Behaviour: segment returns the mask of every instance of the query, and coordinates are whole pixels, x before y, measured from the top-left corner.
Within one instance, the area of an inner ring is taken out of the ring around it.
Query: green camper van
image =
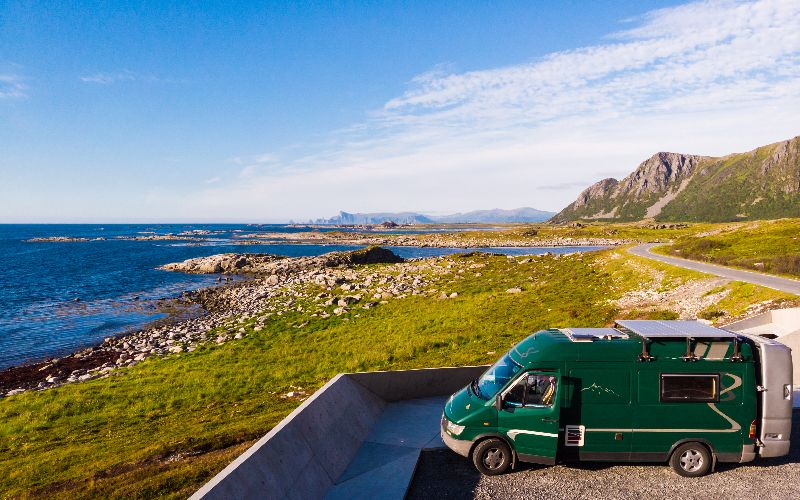
[[[618,320],[613,328],[569,328],[538,331],[520,342],[477,379],[448,399],[441,420],[441,438],[450,449],[472,460],[479,472],[489,475],[501,474],[519,462],[547,464],[572,460],[609,461],[668,462],[678,474],[691,478],[712,472],[716,462],[749,462],[758,457],[779,457],[789,452],[792,408],[792,364],[790,348],[772,340],[730,332],[695,321]]]

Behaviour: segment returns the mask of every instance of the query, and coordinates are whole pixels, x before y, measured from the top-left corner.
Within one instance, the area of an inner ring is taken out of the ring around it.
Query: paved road
[[[684,268],[758,285],[777,290],[800,295],[800,281],[792,279],[779,277],[755,272],[734,269],[727,267],[657,254],[651,252],[651,248],[661,244],[655,243],[640,245],[630,248],[629,252],[635,255],[659,261]]]

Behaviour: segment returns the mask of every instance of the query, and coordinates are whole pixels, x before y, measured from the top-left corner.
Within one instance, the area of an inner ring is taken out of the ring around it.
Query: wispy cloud
[[[612,35],[617,42],[551,54],[538,62],[485,71],[433,76],[416,80],[415,85],[401,96],[389,101],[385,107],[388,119],[446,123],[491,120],[490,125],[504,127],[510,124],[538,124],[550,119],[594,113],[622,113],[663,110],[696,111],[698,105],[708,108],[746,101],[756,101],[795,89],[800,68],[800,5],[795,1],[769,1],[757,2],[703,2],[651,12],[640,26]]]
[[[176,81],[175,79],[143,74],[127,70],[112,72],[99,72],[80,76],[80,80],[85,83],[104,85],[108,85],[117,83],[139,81],[149,83],[172,83]]]
[[[194,193],[184,206],[194,211],[208,207],[245,217],[300,217],[329,214],[340,208],[355,210],[402,209],[453,211],[495,206],[558,209],[596,178],[597,171],[627,172],[659,149],[716,155],[741,150],[800,133],[800,4],[795,0],[764,0],[756,1],[703,1],[651,12],[628,23],[628,30],[612,33],[595,45],[554,53],[530,63],[455,74],[448,66],[439,66],[410,80],[407,90],[349,129],[332,133],[324,144],[309,145],[303,156],[268,157],[265,163],[246,156],[235,162],[249,170],[236,180]],[[247,168],[267,163],[270,169]]]
[[[237,156],[230,159],[230,162],[239,165],[260,165],[279,162],[279,157],[273,153],[262,153],[260,154],[245,156]]]
[[[0,99],[17,99],[27,97],[27,86],[23,83],[23,79],[19,75],[13,74],[0,74]]]

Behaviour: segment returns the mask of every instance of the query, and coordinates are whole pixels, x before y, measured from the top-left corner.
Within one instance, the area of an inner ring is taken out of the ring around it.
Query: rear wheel
[[[705,445],[694,442],[680,445],[673,453],[670,459],[670,464],[677,474],[686,477],[699,477],[707,474],[710,470],[712,463],[711,453]]]
[[[472,454],[473,463],[479,472],[485,475],[498,475],[504,473],[509,467],[512,461],[512,453],[510,448],[504,441],[494,438],[490,438],[479,443],[474,448]]]

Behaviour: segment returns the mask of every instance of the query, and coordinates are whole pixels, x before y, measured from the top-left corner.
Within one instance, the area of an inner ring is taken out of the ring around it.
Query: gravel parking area
[[[690,479],[679,477],[665,464],[634,464],[583,462],[548,467],[525,464],[513,472],[493,477],[482,476],[475,470],[470,461],[448,450],[424,451],[407,496],[408,499],[447,498],[507,499],[644,498],[650,499],[671,498],[742,499],[765,498],[783,499],[800,498],[800,412],[795,410],[793,421],[793,443],[789,456],[772,459],[757,460],[748,464],[718,464],[716,472],[702,478]]]

